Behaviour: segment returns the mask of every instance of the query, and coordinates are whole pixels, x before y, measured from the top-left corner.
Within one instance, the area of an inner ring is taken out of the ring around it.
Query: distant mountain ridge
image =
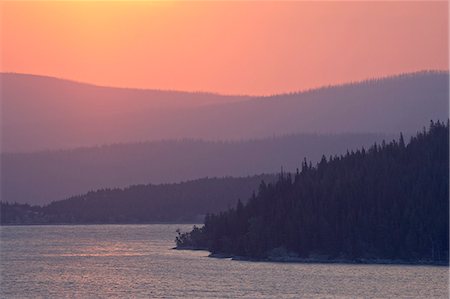
[[[82,224],[93,223],[139,223],[162,222],[201,222],[207,213],[218,212],[235,205],[239,199],[243,200],[249,197],[257,188],[261,181],[270,182],[275,181],[275,175],[257,175],[259,176],[237,177],[205,178],[172,184],[147,184],[129,186],[125,188],[108,188],[89,192],[84,194],[53,202],[44,206],[32,206],[25,204],[14,204],[0,201],[0,224],[33,224],[78,223]]]
[[[123,142],[186,138],[220,140],[240,140],[295,133],[396,133],[400,131],[414,133],[430,120],[447,120],[448,114],[449,72],[427,71],[322,88],[301,92],[262,97],[242,96],[229,96],[207,93],[195,93],[103,87],[52,78],[5,73],[1,74],[2,90],[2,152],[32,151],[49,149],[68,148]]]
[[[277,173],[282,166],[287,171],[294,171],[305,156],[314,162],[319,160],[322,154],[330,155],[343,154],[347,151],[395,137],[381,134],[345,134],[331,135],[297,134],[270,138],[245,141],[218,142],[197,140],[161,141],[111,145],[98,147],[90,147],[67,150],[47,151],[28,153],[4,153],[0,155],[2,166],[0,180],[1,187],[0,199],[4,201],[34,204],[43,204],[102,188],[125,187],[132,184],[165,183],[172,183],[205,177],[244,176],[265,173]]]

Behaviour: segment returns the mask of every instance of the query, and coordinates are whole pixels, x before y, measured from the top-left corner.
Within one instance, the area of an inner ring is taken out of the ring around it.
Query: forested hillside
[[[407,136],[413,134],[431,119],[445,121],[448,117],[449,73],[444,71],[424,71],[302,91],[264,96],[227,96],[215,94],[102,87],[41,76],[1,73],[2,88],[1,147],[1,185],[0,200],[4,201],[42,205],[92,190],[107,188],[124,188],[129,185],[171,183],[206,177],[241,176],[278,172],[281,166],[293,172],[304,156],[316,163],[322,154],[333,155],[372,144],[401,131]]]
[[[42,205],[92,190],[107,188],[124,188],[131,185],[153,183],[151,184],[172,183],[207,177],[222,177],[226,176],[239,177],[264,173],[277,173],[282,166],[288,170],[294,171],[304,156],[314,161],[319,161],[323,153],[328,155],[341,154],[348,150],[367,146],[388,136],[380,134],[340,134],[336,135],[296,134],[256,140],[219,142],[198,140],[179,140],[107,145],[99,147],[81,148],[70,150],[1,154],[1,172],[0,183],[2,187],[0,193],[0,200],[4,201]]]
[[[51,149],[68,149],[83,146],[94,146],[104,144],[188,138],[212,140],[240,140],[299,133],[335,134],[340,133],[377,133],[388,134],[400,132],[413,133],[420,129],[422,125],[431,119],[447,120],[448,115],[449,73],[440,71],[412,73],[304,91],[268,96],[224,96],[207,93],[192,93],[100,87],[46,77],[15,74],[0,74],[2,85],[1,103],[2,107],[2,152],[26,152]]]
[[[282,173],[275,184],[261,183],[258,195],[253,195],[247,203],[238,203],[236,207],[224,212],[208,215],[203,228],[195,228],[192,232],[179,235],[176,241],[179,248],[188,247],[205,248],[212,252],[255,258],[264,258],[287,256],[303,258],[342,259],[393,259],[409,261],[448,261],[449,237],[449,124],[432,123],[429,129],[419,133],[406,145],[402,135],[398,141],[373,145],[368,149],[363,149],[341,156],[325,157],[314,167],[304,161],[301,169],[293,176]]]
[[[17,204],[2,202],[0,207],[2,224],[65,223],[137,223],[164,222],[201,222],[205,214],[219,212],[235,205],[238,199],[246,199],[257,189],[261,180],[274,181],[276,176],[270,175],[259,175],[250,177],[234,178],[230,177],[224,178],[207,178],[174,184],[150,185],[136,185],[121,189],[103,189],[72,197],[65,200],[56,201],[44,206],[31,206],[27,204]]]

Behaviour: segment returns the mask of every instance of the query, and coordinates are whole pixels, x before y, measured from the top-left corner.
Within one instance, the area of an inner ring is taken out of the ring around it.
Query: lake
[[[154,224],[150,225],[70,225],[48,226],[1,226],[1,269],[1,298],[62,298],[67,297],[90,298],[94,297],[113,298],[248,298],[399,298],[448,298],[448,267],[436,266],[314,264],[233,261],[228,259],[209,258],[206,251],[186,251],[172,250],[177,227],[186,232],[192,225]]]

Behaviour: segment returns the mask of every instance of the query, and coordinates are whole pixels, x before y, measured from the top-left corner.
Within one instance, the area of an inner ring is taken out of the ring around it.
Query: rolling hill
[[[47,151],[28,153],[1,153],[2,174],[1,179],[1,200],[5,201],[35,204],[43,204],[101,188],[124,187],[135,184],[147,184],[172,183],[206,177],[239,176],[279,172],[281,166],[287,171],[295,171],[304,157],[317,162],[322,154],[331,155],[345,153],[347,149],[355,149],[389,137],[385,135],[375,134],[347,134],[329,135],[297,134],[278,137],[245,141],[220,142],[196,140],[162,141],[108,145],[108,146],[81,148],[69,150]]]
[[[187,138],[215,140],[240,140],[296,133],[392,133],[405,132],[414,133],[431,120],[447,120],[448,114],[449,73],[445,72],[430,71],[407,74],[300,92],[262,97],[238,96],[228,96],[206,93],[191,93],[168,91],[142,90],[102,87],[39,76],[1,73],[2,91],[2,152],[18,152],[79,147],[115,143]]]
[[[129,186],[125,188],[102,189],[71,197],[64,200],[56,201],[44,206],[31,206],[27,204],[15,204],[0,202],[0,224],[41,224],[64,223],[139,223],[162,222],[201,222],[206,214],[221,211],[235,205],[239,199],[244,200],[256,191],[261,181],[271,182],[275,180],[275,175],[260,175],[235,178],[230,177],[218,178],[206,178],[173,184],[146,184]]]

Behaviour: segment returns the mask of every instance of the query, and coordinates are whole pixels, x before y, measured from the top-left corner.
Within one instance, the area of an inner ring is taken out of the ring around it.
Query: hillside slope
[[[1,215],[0,219],[2,224],[32,224],[73,223],[85,224],[92,223],[139,223],[162,222],[201,222],[205,214],[222,211],[236,204],[237,200],[250,197],[261,181],[271,182],[275,179],[275,175],[261,175],[257,176],[234,178],[230,177],[222,178],[206,178],[173,184],[150,185],[152,184],[130,186],[122,189],[118,188],[97,190],[63,200],[53,202],[42,207],[19,204],[1,203]]]
[[[421,72],[392,77],[312,90],[304,92],[276,95],[268,97],[226,96],[204,93],[189,93],[165,91],[138,90],[100,87],[45,77],[13,74],[1,74],[2,84],[2,151],[7,152],[67,148],[123,142],[132,142],[165,139],[194,138],[220,140],[257,138],[294,133],[382,133],[415,132],[431,119],[445,121],[448,116],[448,72]]]
[[[228,211],[206,216],[204,227],[177,237],[178,247],[193,247],[206,248],[213,253],[228,254],[260,259],[313,258],[324,260],[384,259],[410,261],[449,262],[449,125],[448,124],[432,123],[429,130],[418,134],[407,145],[402,138],[387,144],[375,145],[370,148],[330,159],[323,158],[314,168],[304,163],[301,171],[294,176],[282,175],[275,184],[261,184],[258,195],[253,197],[245,204],[240,203]]]
[[[322,153],[328,155],[345,153],[347,149],[355,149],[389,137],[383,135],[367,134],[313,135],[299,134],[273,138],[236,142],[212,142],[197,140],[166,141],[111,145],[107,146],[31,153],[1,154],[1,173],[0,180],[1,188],[0,199],[4,201],[34,204],[44,204],[93,190],[104,188],[124,187],[135,184],[162,183],[172,183],[205,177],[244,176],[265,173],[277,173],[281,167],[294,172],[303,156],[314,161],[318,161]]]

